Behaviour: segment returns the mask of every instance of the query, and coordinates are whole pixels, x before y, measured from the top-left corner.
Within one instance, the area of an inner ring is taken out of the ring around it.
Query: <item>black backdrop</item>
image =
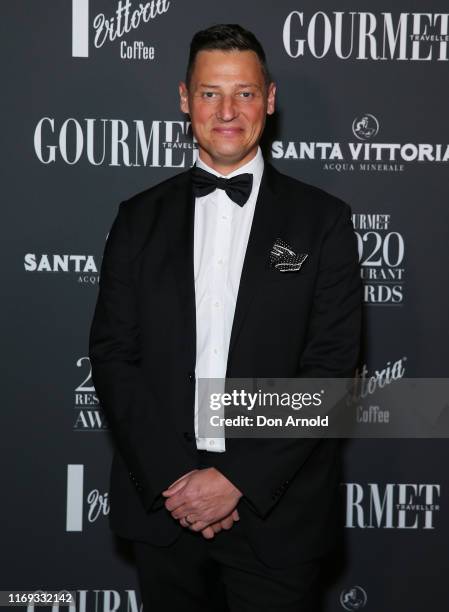
[[[449,300],[446,275],[449,214],[447,198],[448,127],[447,118],[449,46],[447,4],[434,0],[391,3],[299,0],[227,2],[160,0],[141,4],[144,13],[132,15],[140,4],[129,0],[32,1],[5,2],[2,8],[3,140],[2,273],[3,415],[1,431],[1,589],[70,588],[77,591],[76,611],[140,610],[141,602],[134,569],[123,546],[109,532],[107,520],[111,443],[90,376],[86,342],[98,288],[98,273],[105,239],[120,201],[192,165],[196,152],[187,120],[178,109],[177,85],[184,73],[190,38],[195,31],[217,22],[237,22],[254,31],[264,45],[278,90],[278,112],[268,126],[264,145],[267,157],[279,170],[328,190],[352,205],[365,285],[364,379],[374,385],[381,376],[393,382],[402,376],[447,376]],[[449,602],[447,581],[448,507],[447,464],[449,452],[446,440],[357,440],[346,444],[342,498],[346,512],[346,566],[327,591],[326,610],[422,611],[446,609]]]

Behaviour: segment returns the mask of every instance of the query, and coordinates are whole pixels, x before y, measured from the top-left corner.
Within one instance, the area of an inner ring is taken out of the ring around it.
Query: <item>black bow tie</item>
[[[193,190],[196,197],[201,197],[213,192],[216,189],[223,189],[230,199],[242,207],[247,201],[251,193],[253,181],[253,175],[248,173],[244,173],[228,179],[217,176],[202,169],[195,166],[191,171]]]

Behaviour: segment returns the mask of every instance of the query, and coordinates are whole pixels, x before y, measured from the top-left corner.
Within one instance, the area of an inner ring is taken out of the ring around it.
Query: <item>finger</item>
[[[236,521],[240,520],[239,514],[237,509],[234,509],[233,513],[232,511],[232,517],[234,521]]]
[[[193,511],[191,507],[186,504],[182,504],[182,505],[176,508],[172,511],[171,510],[171,514],[175,519],[179,519],[186,516],[187,515],[192,515]],[[193,522],[193,519],[190,521]]]
[[[221,522],[216,522],[218,523],[213,523],[211,526],[215,534],[219,533],[222,529],[222,527]]]
[[[191,530],[196,532],[204,530],[206,527],[210,526],[207,522],[201,521],[197,521],[197,522],[190,524],[189,527]]]
[[[166,509],[170,512],[171,512],[180,508],[185,505],[186,507],[185,498],[181,495],[174,498],[167,499],[164,504]],[[188,513],[188,509],[184,513],[184,515]]]
[[[207,527],[202,530],[202,535],[207,539],[211,539],[216,535],[211,527]]]
[[[171,484],[166,490],[170,489],[173,486],[180,481],[184,479],[188,476],[194,472],[199,471],[197,469],[190,471],[183,475],[172,483]]]
[[[177,520],[185,522],[188,527],[189,527],[196,522],[198,522],[198,520],[193,514],[185,513],[180,517],[174,517],[172,513],[172,516]],[[205,523],[206,525],[209,523]]]
[[[179,491],[187,484],[190,479],[190,476],[195,472],[200,470],[196,469],[185,474],[175,481],[166,489],[162,491],[162,495],[168,497]]]
[[[162,495],[166,497],[168,497],[172,496],[179,491],[183,489],[186,485],[189,479],[187,476],[186,476],[172,484],[170,487],[163,491],[162,490]]]
[[[231,528],[233,526],[234,522],[232,515],[221,520],[221,522],[222,528],[227,530]]]
[[[179,524],[180,523],[182,527],[187,528],[190,526],[188,522],[186,520],[184,516],[181,520],[180,518]]]

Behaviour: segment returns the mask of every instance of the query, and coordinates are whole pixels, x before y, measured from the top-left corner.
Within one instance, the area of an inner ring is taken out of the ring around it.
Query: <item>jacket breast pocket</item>
[[[314,275],[315,275],[312,267],[306,267],[304,263],[299,270],[295,270],[281,271],[271,266],[267,270],[265,277],[268,283],[272,283],[290,285],[288,284],[299,285],[313,281]]]

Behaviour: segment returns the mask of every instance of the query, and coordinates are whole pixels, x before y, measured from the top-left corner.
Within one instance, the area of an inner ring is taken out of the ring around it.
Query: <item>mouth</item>
[[[236,127],[217,127],[212,130],[222,136],[229,137],[233,137],[242,133],[244,131],[240,128]]]

